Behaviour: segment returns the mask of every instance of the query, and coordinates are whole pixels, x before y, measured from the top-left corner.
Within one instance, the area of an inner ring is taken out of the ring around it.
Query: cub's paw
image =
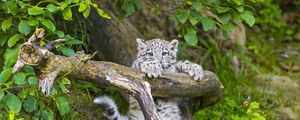
[[[160,64],[156,61],[146,61],[141,64],[141,68],[140,68],[143,73],[146,73],[144,74],[151,78],[155,78],[161,75],[161,74],[163,70],[161,64]]]
[[[191,62],[184,62],[182,66],[183,73],[184,72],[186,72],[187,73],[195,79],[193,80],[202,80],[204,77],[202,66]]]

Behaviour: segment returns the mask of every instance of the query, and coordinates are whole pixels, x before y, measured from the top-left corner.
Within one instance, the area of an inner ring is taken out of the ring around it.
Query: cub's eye
[[[153,52],[148,52],[146,53],[150,56],[153,56]]]
[[[162,52],[162,54],[163,56],[168,54],[168,52]]]

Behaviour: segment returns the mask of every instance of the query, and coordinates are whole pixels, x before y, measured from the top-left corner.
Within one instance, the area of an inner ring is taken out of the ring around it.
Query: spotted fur
[[[132,66],[134,68],[140,69],[146,76],[152,78],[159,77],[162,72],[169,72],[174,73],[181,72],[189,74],[195,80],[199,80],[203,79],[203,71],[201,66],[195,63],[187,61],[181,61],[177,62],[176,59],[177,54],[178,40],[173,40],[170,42],[158,38],[147,41],[137,38],[138,51],[137,58],[134,62]],[[94,102],[101,105],[108,105],[104,114],[109,120],[128,120],[126,119],[135,120],[144,120],[144,117],[137,100],[130,96],[129,99],[129,110],[126,116],[121,116],[119,113],[115,103],[111,99],[106,101],[100,102]],[[178,105],[177,99],[169,98],[156,98],[155,100],[157,113],[161,118],[163,120],[181,120],[186,119],[181,115],[181,111]],[[107,110],[114,111],[114,113],[109,116]],[[104,96],[105,99],[110,99],[108,98]],[[99,99],[103,99],[100,96]]]

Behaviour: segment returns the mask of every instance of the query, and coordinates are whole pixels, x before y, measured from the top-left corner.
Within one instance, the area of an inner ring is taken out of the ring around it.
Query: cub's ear
[[[137,49],[139,50],[143,50],[145,47],[146,46],[143,39],[139,38],[136,39],[137,45]]]
[[[176,39],[172,40],[172,41],[168,43],[169,48],[174,51],[177,52],[178,42],[178,41],[179,40]]]

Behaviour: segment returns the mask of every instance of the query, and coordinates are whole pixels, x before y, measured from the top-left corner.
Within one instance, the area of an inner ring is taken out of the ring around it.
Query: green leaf
[[[68,40],[67,43],[67,44],[71,45],[82,44],[82,41],[75,39],[70,39],[72,40]]]
[[[240,5],[242,5],[242,1],[240,0],[232,0],[235,4],[239,6]]]
[[[64,32],[62,31],[57,30],[56,33],[56,35],[60,38],[64,38],[65,36]]]
[[[33,6],[33,7],[28,9],[27,11],[29,15],[37,15],[44,14],[45,13],[43,9],[39,7]]]
[[[69,113],[71,109],[70,106],[69,101],[66,97],[62,96],[59,96],[59,97],[55,99],[55,102],[58,109],[61,115],[63,116]]]
[[[30,5],[25,3],[24,3],[20,1],[17,2],[20,7],[21,5],[22,10],[23,9],[28,6]]]
[[[193,2],[192,0],[192,6],[194,9],[198,11],[201,10],[202,6],[202,3],[199,1],[194,0]]]
[[[68,78],[64,77],[62,78],[62,82],[60,83],[65,84],[71,84],[70,80]]]
[[[135,12],[135,8],[133,3],[129,2],[125,2],[122,6],[121,9],[123,9],[126,13],[127,16],[130,15]]]
[[[32,76],[28,78],[28,84],[31,85],[37,85],[38,83],[38,78],[34,76]]]
[[[53,32],[57,29],[56,28],[52,21],[47,19],[43,21],[42,20],[42,24],[47,28]]]
[[[21,90],[18,94],[18,97],[22,99],[23,100],[27,97],[28,93],[28,89],[26,88],[22,89]]]
[[[188,28],[187,31],[187,32],[184,36],[185,41],[190,45],[192,46],[196,46],[198,42],[198,39],[196,31],[192,28]]]
[[[88,6],[85,2],[81,2],[79,5],[79,9],[78,10],[79,12],[83,12],[87,9],[89,5]]]
[[[237,7],[236,8],[239,13],[242,13],[244,10],[244,6],[239,6]]]
[[[14,79],[16,84],[19,85],[27,84],[26,83],[25,78],[26,80],[26,75],[23,73],[18,73],[14,75]]]
[[[21,45],[19,44],[15,45],[14,47],[7,49],[6,50],[4,54],[5,65],[4,68],[8,68],[9,67],[15,63],[17,59]]]
[[[176,16],[179,21],[179,22],[184,23],[186,22],[189,17],[189,12],[186,10],[179,10],[177,14],[177,16]]]
[[[21,110],[22,104],[21,100],[16,95],[9,93],[5,96],[5,103],[9,110],[14,112],[17,113]]]
[[[28,94],[32,96],[35,96],[37,94],[38,88],[37,90],[36,86],[30,86],[28,90]]]
[[[65,55],[69,57],[74,56],[75,56],[75,53],[73,49],[65,47],[59,47],[58,50],[59,50]]]
[[[192,16],[191,17],[190,15],[189,20],[192,25],[196,25],[198,22],[198,20]]]
[[[90,12],[90,6],[88,6],[88,7],[83,13],[84,18],[87,18],[89,16]]]
[[[40,21],[33,19],[31,19],[26,22],[31,26],[36,26],[39,22]]]
[[[0,103],[5,95],[4,91],[1,89],[0,90]]]
[[[96,9],[99,15],[103,17],[103,18],[110,19],[111,17],[105,12],[101,9],[97,7]]]
[[[210,18],[203,18],[201,22],[203,27],[204,31],[207,31],[214,28],[215,26],[215,21]]]
[[[216,9],[218,13],[224,13],[230,10],[230,8],[226,7],[217,6]]]
[[[23,108],[24,108],[26,112],[32,112],[37,109],[38,106],[37,101],[34,97],[30,96],[27,96],[27,97],[23,104]]]
[[[253,12],[248,11],[244,11],[241,15],[241,17],[251,28],[253,26],[255,22],[255,18],[252,13]]]
[[[6,8],[8,13],[12,13],[10,14],[16,15],[18,10],[18,7],[16,3],[18,2],[14,1],[9,1],[7,0],[5,3],[7,4],[4,4],[3,8]]]
[[[81,0],[72,0],[72,3],[77,3]]]
[[[63,93],[67,93],[68,91],[68,90],[64,84],[59,84],[59,86],[61,90]]]
[[[48,4],[47,6],[47,10],[52,13],[55,13],[58,9],[58,7],[53,4]]]
[[[25,72],[30,74],[35,75],[34,69],[30,66],[26,65],[22,68],[26,71]]]
[[[41,110],[36,114],[35,115],[33,118],[35,119],[33,120],[54,120],[54,113],[50,110],[52,109],[47,108],[45,108]]]
[[[27,35],[31,32],[31,28],[29,24],[25,21],[21,20],[18,27],[19,32],[24,34]]]
[[[234,25],[230,23],[227,23],[223,24],[219,27],[222,29],[226,31],[229,31],[233,29],[234,27]]]
[[[7,45],[8,43],[8,47],[10,47],[10,48],[14,46],[22,37],[20,34],[16,34],[11,37],[9,39]]]
[[[2,85],[2,83],[6,82],[9,78],[12,72],[12,68],[7,68],[3,70],[0,74],[0,85]]]
[[[5,31],[11,27],[12,25],[12,18],[10,18],[5,20],[2,22],[2,23],[1,27],[3,31]]]
[[[68,8],[65,8],[62,12],[64,19],[69,21],[72,20],[72,12],[70,7],[66,7]]]

